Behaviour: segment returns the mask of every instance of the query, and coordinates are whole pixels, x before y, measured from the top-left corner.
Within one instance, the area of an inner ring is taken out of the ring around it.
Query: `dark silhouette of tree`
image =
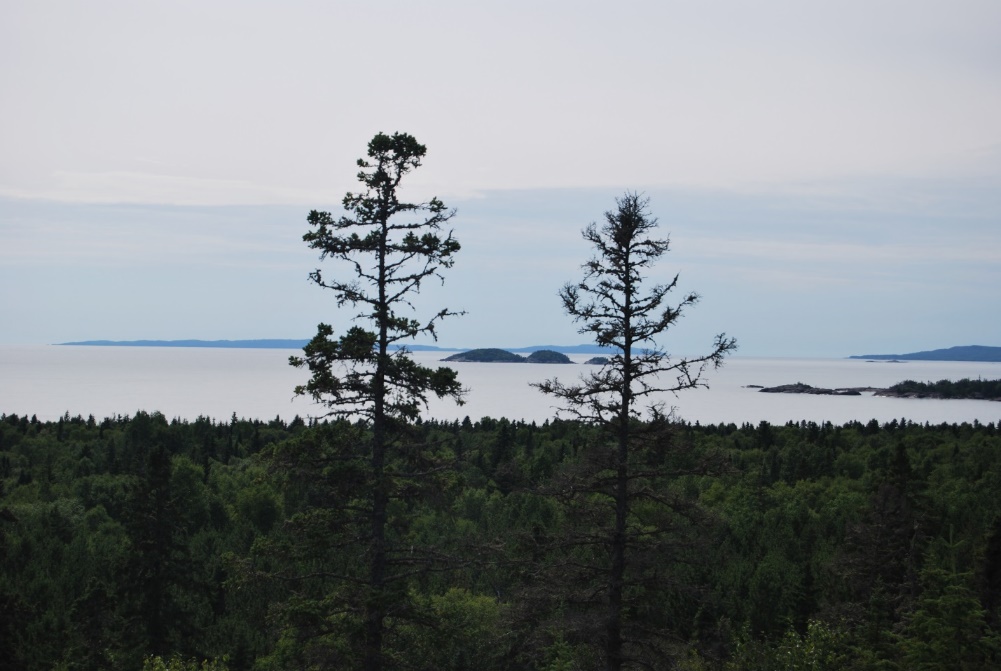
[[[0,671],[14,671],[27,667],[27,656],[22,652],[27,634],[27,627],[33,615],[31,606],[5,582],[0,582],[0,636],[7,642],[5,654],[0,657]],[[8,571],[8,551],[7,547],[8,526],[17,524],[19,519],[5,506],[0,509],[0,570],[4,576]],[[15,421],[17,416],[12,416]]]
[[[572,384],[553,379],[537,385],[540,390],[561,399],[570,415],[602,427],[604,439],[592,452],[584,469],[566,481],[573,489],[572,506],[588,508],[587,521],[600,527],[577,535],[577,546],[594,548],[585,559],[577,550],[576,566],[587,565],[588,586],[580,585],[591,605],[605,610],[591,621],[594,635],[604,640],[605,667],[611,671],[664,653],[653,641],[657,629],[664,627],[633,601],[635,595],[649,595],[658,582],[668,582],[668,578],[655,576],[666,554],[665,536],[680,532],[687,505],[673,496],[662,478],[669,469],[664,452],[671,416],[652,395],[706,386],[703,374],[709,366],[719,367],[726,355],[736,349],[736,340],[718,334],[708,354],[696,357],[673,358],[656,342],[700,297],[691,292],[674,304],[668,303],[669,293],[677,287],[678,275],[668,283],[644,287],[644,274],[669,249],[669,240],[650,237],[658,223],[647,211],[648,200],[634,193],[627,193],[617,201],[617,210],[605,212],[605,223],[600,227],[593,223],[583,231],[583,237],[595,247],[596,255],[584,265],[583,280],[565,285],[559,293],[566,311],[597,344],[610,349],[609,362]],[[660,562],[652,562],[646,549],[662,553]],[[592,508],[595,500],[607,516]]]
[[[131,626],[129,631],[135,663],[145,654],[165,655],[177,651],[187,653],[192,651],[187,647],[193,639],[194,610],[200,599],[196,597],[203,590],[197,579],[198,574],[190,555],[188,534],[184,524],[186,503],[174,489],[171,474],[171,457],[165,447],[158,445],[150,449],[144,471],[137,481],[130,498],[126,527],[134,549],[124,569],[127,580],[122,582],[121,603],[126,605],[124,616]],[[154,416],[151,421],[158,426],[163,416]]]
[[[362,667],[371,670],[382,668],[386,618],[400,597],[399,584],[408,572],[389,532],[389,505],[409,491],[400,485],[401,470],[418,471],[423,467],[405,437],[408,424],[416,419],[430,394],[461,400],[462,390],[453,369],[421,367],[410,356],[404,345],[421,334],[435,338],[439,320],[457,314],[444,308],[425,320],[416,319],[411,301],[428,280],[443,280],[442,271],[452,266],[459,244],[451,233],[442,230],[455,213],[435,197],[424,203],[401,202],[399,190],[403,178],[420,165],[427,149],[408,134],[378,134],[369,142],[367,157],[358,161],[362,193],[348,193],[343,200],[344,215],[336,219],[328,212],[311,211],[308,218],[311,229],[302,239],[320,253],[320,258],[338,261],[338,272],[347,271],[347,277],[330,278],[319,269],[310,274],[312,282],[333,292],[338,306],[358,307],[357,324],[336,338],[332,327],[321,322],[316,335],[305,347],[303,356],[290,359],[293,366],[308,368],[312,377],[295,392],[309,395],[327,407],[328,417],[363,419],[367,430],[352,448],[350,458],[365,460],[361,501],[352,501],[349,508],[366,519],[368,527],[359,540],[366,544],[364,594],[356,604],[361,611]],[[405,465],[393,463],[394,459],[405,459]]]

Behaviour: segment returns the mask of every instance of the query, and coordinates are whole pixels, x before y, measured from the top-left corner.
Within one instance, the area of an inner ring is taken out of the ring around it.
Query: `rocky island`
[[[487,362],[492,363],[496,362],[515,363],[525,362],[525,358],[519,355],[497,348],[481,348],[455,354],[441,360],[445,362]]]
[[[461,363],[471,362],[488,363],[548,363],[569,364],[574,362],[564,354],[551,350],[540,350],[533,352],[526,357],[498,348],[484,348],[471,350],[446,357],[441,361]]]
[[[758,392],[769,393],[790,393],[822,395],[859,396],[864,391],[876,391],[878,390],[867,388],[854,388],[836,389],[818,388],[799,382],[794,384],[790,384],[773,387],[762,387],[758,388]],[[759,387],[756,385],[748,385],[751,387]]]
[[[573,363],[571,359],[564,354],[551,350],[539,350],[528,355],[525,362],[532,363],[545,363],[568,364]]]
[[[606,365],[610,363],[610,359],[606,357],[600,356],[596,356],[598,357],[593,357],[585,361],[585,364],[592,365]]]

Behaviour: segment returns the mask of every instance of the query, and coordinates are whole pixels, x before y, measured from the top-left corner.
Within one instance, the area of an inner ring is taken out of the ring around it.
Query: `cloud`
[[[0,198],[0,260],[12,267],[37,266],[41,264],[71,264],[85,266],[213,265],[268,267],[303,263],[307,257],[315,257],[301,242],[305,216],[301,208],[276,206],[238,207],[166,206],[123,204],[68,203]]]
[[[616,9],[593,3],[438,3],[419,7],[406,3],[153,3],[96,2],[86,6],[59,0],[53,3],[6,3],[0,22],[0,89],[5,93],[0,112],[0,194],[71,201],[206,204],[336,202],[353,180],[353,162],[375,131],[407,130],[429,145],[429,161],[416,183],[442,195],[467,196],[486,189],[597,187],[756,188],[837,177],[930,174],[946,165],[997,170],[979,163],[985,148],[1001,144],[1001,58],[998,3],[969,0],[899,3],[844,2],[833,5],[776,0],[708,4],[638,1]]]
[[[685,238],[685,257],[727,261],[758,262],[772,264],[792,265],[798,268],[815,264],[837,264],[855,267],[920,264],[929,263],[968,263],[1001,264],[1001,249],[996,244],[999,240],[985,237],[962,242],[942,241],[930,241],[923,243],[902,242],[890,244],[874,244],[863,242],[843,242],[833,241],[799,242],[770,239],[751,239]]]
[[[258,205],[300,203],[329,197],[329,192],[318,193],[307,190],[236,179],[214,179],[183,175],[125,171],[85,172],[53,171],[51,182],[43,187],[0,185],[0,197],[31,199],[43,199],[74,203],[113,204],[117,203],[191,205],[248,204]]]

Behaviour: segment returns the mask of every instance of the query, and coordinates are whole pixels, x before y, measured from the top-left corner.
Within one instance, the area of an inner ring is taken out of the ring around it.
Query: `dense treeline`
[[[944,379],[934,383],[930,382],[918,382],[911,380],[906,380],[890,387],[889,391],[897,395],[907,396],[968,399],[1001,400],[1001,380],[989,380],[964,378],[957,381]]]
[[[344,422],[175,421],[144,412],[102,420],[66,416],[54,423],[5,414],[0,421],[0,637],[5,643],[0,669],[140,669],[147,657],[218,660],[229,669],[329,668],[335,659],[349,668],[350,630],[333,626],[333,618],[349,617],[351,594],[336,592],[363,560],[352,510],[364,481],[355,477],[351,452],[365,437],[365,428]],[[629,597],[643,620],[672,633],[649,644],[683,669],[982,669],[1001,663],[1001,438],[996,424],[923,426],[901,420],[886,424],[676,425],[640,449],[651,468],[642,476],[649,507],[637,506],[635,523],[670,528],[670,539],[635,556]],[[594,499],[571,496],[566,486],[600,446],[600,433],[580,423],[557,420],[540,425],[484,418],[476,422],[417,422],[408,440],[420,445],[426,478],[401,481],[387,520],[407,579],[393,585],[408,612],[387,611],[387,666],[416,669],[592,669],[589,611],[574,570],[591,565],[582,537],[602,520]]]

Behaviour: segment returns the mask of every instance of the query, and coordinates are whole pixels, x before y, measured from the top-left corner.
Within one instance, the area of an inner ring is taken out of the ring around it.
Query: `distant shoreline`
[[[219,348],[268,349],[301,349],[310,341],[295,339],[265,339],[243,340],[201,340],[190,339],[186,340],[140,340],[124,341],[100,340],[54,343],[58,346],[145,347],[186,347]]]
[[[982,362],[1001,362],[1001,347],[970,345],[901,354],[873,354],[848,356],[848,359],[880,361],[959,361]]]
[[[759,385],[746,385],[746,388],[752,388],[765,393],[822,395],[835,396],[860,396],[864,393],[871,393],[875,396],[902,398],[952,400],[982,400],[996,402],[1001,402],[1001,380],[987,380],[965,378],[957,382],[942,380],[936,383],[924,383],[907,380],[885,388],[868,387],[818,388],[802,383],[786,384],[773,387],[763,387]]]
[[[310,341],[305,339],[260,339],[238,340],[209,340],[186,339],[182,340],[131,340],[127,341],[99,340],[53,343],[57,346],[139,347],[212,348],[243,349],[291,349],[300,350]],[[607,354],[609,350],[593,345],[579,345],[567,346],[544,345],[515,348],[502,348],[510,352],[530,353],[542,350],[550,350],[566,354]],[[473,348],[448,347],[412,344],[407,344],[406,349],[415,352],[433,351],[446,352],[464,352]]]
[[[300,350],[308,343],[309,339],[270,339],[214,340],[183,339],[179,340],[94,340],[54,343],[58,346],[150,347],[246,349],[277,349]],[[847,359],[885,362],[932,361],[1001,362],[1001,347],[970,345],[901,354],[878,354],[850,355]],[[591,344],[569,346],[551,345],[499,348],[512,353],[524,353],[528,354],[542,350],[549,350],[563,354],[608,355],[610,350]],[[431,345],[407,344],[407,349],[413,352],[466,352],[477,348],[454,347]]]

